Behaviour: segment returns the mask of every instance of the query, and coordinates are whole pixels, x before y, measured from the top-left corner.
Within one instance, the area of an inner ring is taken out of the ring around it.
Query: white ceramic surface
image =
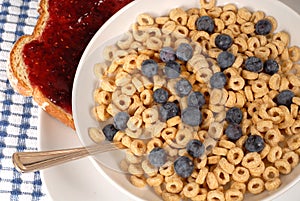
[[[42,181],[46,188],[48,200],[59,201],[93,201],[98,200],[109,201],[113,201],[117,200],[122,201],[133,201],[128,196],[121,192],[99,173],[88,158],[85,158],[58,166],[41,171]],[[40,121],[39,128],[39,150],[48,150],[68,148],[77,147],[81,146],[79,139],[74,131],[56,120],[43,111],[39,110],[39,117]]]
[[[159,15],[164,14],[171,4],[173,8],[181,5],[185,8],[193,7],[197,6],[198,1],[194,0],[189,1],[181,0],[152,0],[150,4],[148,0],[139,0],[126,7],[127,11],[124,9],[108,21],[99,31],[95,36],[86,50],[81,61],[76,79],[78,85],[74,85],[74,114],[78,121],[75,123],[82,141],[86,144],[90,144],[85,136],[87,136],[87,128],[97,126],[97,122],[92,119],[89,114],[90,109],[93,105],[92,97],[87,94],[92,94],[95,82],[90,81],[93,77],[93,65],[101,60],[100,54],[102,41],[106,41],[118,36],[127,30],[130,24],[135,21],[136,15],[143,12],[151,11],[150,14]],[[299,27],[295,26],[300,20],[299,16],[293,11],[281,3],[273,0],[251,0],[219,0],[219,4],[234,2],[240,7],[245,6],[254,10],[263,10],[268,14],[273,16],[278,20],[279,24],[278,30],[284,29],[293,35],[290,43],[300,45],[300,38],[295,34],[299,33]],[[101,178],[107,178],[113,185],[112,189],[117,188],[127,194],[132,199],[138,199],[138,197],[148,200],[155,200],[159,199],[150,191],[144,190],[138,190],[132,187],[125,176],[100,166],[97,162],[91,160],[96,169],[102,174]],[[274,199],[279,194],[284,191],[299,180],[300,170],[299,165],[290,175],[283,177],[283,183],[281,188],[277,191],[270,193],[266,192],[250,200],[261,200],[268,197],[268,200]],[[60,124],[57,122],[52,126],[45,126],[45,122],[42,114],[41,119],[41,149],[49,148],[54,148],[59,145],[49,143],[49,138],[46,143],[42,140],[46,133],[56,130],[55,124]],[[53,192],[55,187],[47,184],[51,184],[50,178],[56,178],[53,174],[49,175],[55,168],[41,172],[48,188],[49,192]],[[292,190],[280,196],[281,199],[296,200],[295,194],[291,194]],[[56,173],[65,172],[56,168]],[[113,194],[117,199],[122,194]],[[64,142],[61,147],[69,146]],[[53,136],[51,140],[55,140],[57,136]],[[90,175],[91,170],[84,175]],[[95,176],[90,176],[94,179],[91,183],[95,181]],[[89,186],[82,184],[78,184],[78,186]],[[118,200],[126,200],[124,197]],[[75,178],[70,177],[72,182]],[[69,188],[64,191],[68,192]],[[258,9],[256,5],[260,5]],[[80,121],[80,126],[77,125]],[[157,7],[158,2],[160,6]],[[81,115],[76,116],[77,113]],[[60,128],[64,130],[67,128]],[[89,197],[87,190],[87,197]],[[76,138],[78,145],[78,139]],[[65,167],[65,166],[65,165],[59,167]],[[92,174],[98,174],[98,172]]]

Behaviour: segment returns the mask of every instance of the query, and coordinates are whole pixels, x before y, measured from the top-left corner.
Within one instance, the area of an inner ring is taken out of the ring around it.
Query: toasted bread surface
[[[38,10],[40,15],[37,22],[32,35],[25,35],[19,38],[14,45],[10,53],[10,58],[7,73],[8,73],[8,77],[12,86],[16,91],[25,96],[32,96],[33,92],[33,89],[28,78],[27,67],[23,59],[23,55],[22,50],[23,52],[24,45],[40,37],[46,25],[46,23],[49,17],[49,13],[47,11],[48,5],[48,1],[46,0],[41,0],[40,3],[40,9]]]
[[[10,58],[8,66],[7,71],[8,78],[13,89],[22,95],[27,96],[32,96],[33,98],[40,107],[52,116],[73,129],[75,129],[72,114],[69,113],[49,100],[39,89],[37,86],[32,86],[29,79],[28,74],[28,67],[25,63],[23,59],[23,49],[25,45],[33,40],[39,39],[41,36],[49,18],[48,7],[48,0],[40,0],[39,18],[35,27],[32,35],[25,35],[19,38],[14,45],[10,53]]]

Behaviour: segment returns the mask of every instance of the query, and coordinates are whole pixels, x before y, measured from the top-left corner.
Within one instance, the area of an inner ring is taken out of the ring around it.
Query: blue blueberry
[[[113,141],[113,139],[115,135],[118,131],[119,130],[115,128],[113,124],[107,124],[102,130],[103,133],[108,141]]]
[[[183,178],[186,178],[190,176],[194,170],[194,166],[193,161],[188,158],[189,157],[183,156],[181,156],[175,160],[174,165],[174,169],[177,174],[178,175]]]
[[[289,90],[284,90],[280,92],[275,98],[275,103],[277,103],[277,105],[283,105],[288,107],[292,104],[292,100],[295,95],[294,92],[293,92]]]
[[[245,62],[245,68],[249,71],[254,72],[258,72],[262,71],[263,67],[263,63],[261,59],[257,57],[253,56],[249,57],[248,57]]]
[[[159,112],[161,119],[165,121],[173,117],[178,115],[179,113],[179,108],[177,104],[173,102],[167,102],[165,103],[159,107]]]
[[[197,30],[202,31],[208,32],[209,34],[213,33],[215,27],[214,20],[209,16],[203,16],[199,17],[196,21],[196,26]]]
[[[199,109],[200,108],[194,107],[187,107],[187,108],[183,110],[181,114],[181,118],[182,122],[188,125],[193,126],[199,126],[201,124],[202,120],[202,115]]]
[[[219,34],[215,39],[215,45],[220,49],[225,51],[226,50],[231,47],[231,46],[233,42],[233,40],[229,35],[225,34]]]
[[[242,130],[240,125],[235,123],[230,123],[225,130],[225,133],[229,140],[234,141],[239,140],[242,135]]]
[[[176,55],[175,50],[171,47],[163,47],[160,51],[160,58],[163,62],[174,61],[176,59]]]
[[[188,106],[192,107],[196,107],[201,108],[205,103],[205,99],[204,95],[200,92],[196,91],[197,92],[193,92],[189,94],[188,99]]]
[[[220,89],[224,88],[225,85],[227,80],[226,75],[222,72],[217,72],[213,74],[210,79],[210,84],[212,88],[215,88]]]
[[[261,35],[266,35],[270,33],[272,29],[272,24],[269,20],[265,19],[262,19],[258,21],[255,25],[255,30],[256,34]]]
[[[150,152],[148,156],[149,162],[155,167],[160,167],[165,164],[167,159],[167,155],[166,151],[162,148],[158,147],[154,147],[156,148],[153,148]]]
[[[118,113],[113,117],[114,123],[115,128],[119,130],[125,130],[127,127],[127,123],[130,117],[128,113],[126,112],[120,112]]]
[[[157,74],[158,70],[158,66],[157,62],[151,59],[147,59],[142,62],[141,68],[142,74],[149,78],[150,78]]]
[[[193,49],[191,45],[187,43],[181,43],[178,47],[176,51],[176,55],[179,60],[183,61],[187,61],[192,58],[193,54]]]
[[[175,90],[178,96],[182,97],[186,96],[190,93],[192,89],[192,85],[190,83],[187,79],[181,78],[183,79],[181,79],[177,82],[176,82],[175,86]]]
[[[264,72],[270,75],[272,75],[278,72],[279,68],[279,66],[277,62],[273,59],[270,59],[265,61],[263,66]]]
[[[258,135],[249,135],[247,139],[244,144],[245,149],[250,152],[259,152],[263,150],[265,146],[265,142],[264,142],[263,138]]]
[[[175,78],[179,77],[179,76],[181,72],[181,66],[178,62],[174,61],[168,61],[165,66],[164,71],[165,74],[167,78]]]
[[[228,111],[227,109],[226,116],[225,118],[228,123],[233,123],[240,124],[243,118],[243,112],[241,111],[242,110],[236,107],[234,107],[230,108]]]
[[[217,62],[219,66],[221,69],[225,69],[231,66],[232,66],[235,61],[235,57],[232,53],[227,51],[224,51],[220,53],[217,57]]]
[[[153,98],[156,103],[162,104],[167,102],[169,95],[168,91],[162,88],[159,88],[155,90],[153,94]]]
[[[186,147],[186,149],[189,155],[195,158],[198,158],[203,155],[205,151],[205,147],[203,143],[200,141],[196,139],[194,139],[189,141]]]

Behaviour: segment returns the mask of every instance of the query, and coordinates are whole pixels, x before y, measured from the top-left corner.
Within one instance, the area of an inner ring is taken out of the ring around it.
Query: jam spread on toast
[[[23,58],[25,63],[28,67],[29,78],[32,86],[37,86],[48,99],[68,112],[72,114],[72,108],[71,104],[73,80],[76,72],[77,66],[85,48],[98,29],[115,13],[133,0],[87,0],[89,1],[73,0],[64,1],[58,0],[51,0],[48,7],[49,17],[45,28],[40,38],[32,41],[24,46],[23,53]]]

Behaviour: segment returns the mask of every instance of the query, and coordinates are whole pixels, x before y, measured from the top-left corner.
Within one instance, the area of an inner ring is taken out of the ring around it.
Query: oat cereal
[[[91,128],[89,136],[96,143],[102,143],[105,137],[108,141],[120,142],[120,149],[126,149],[125,159],[119,164],[125,172],[130,174],[129,180],[134,186],[142,188],[148,186],[164,200],[243,200],[246,194],[258,194],[264,191],[272,191],[280,187],[282,176],[290,173],[299,164],[300,142],[300,91],[299,70],[300,48],[290,43],[290,34],[282,30],[277,30],[278,25],[276,19],[263,11],[240,8],[234,4],[217,6],[215,0],[200,0],[200,8],[191,8],[187,10],[180,8],[173,8],[165,16],[153,16],[148,13],[141,13],[121,40],[110,46],[106,47],[103,54],[105,61],[95,65],[95,73],[99,80],[99,84],[94,93],[95,107],[91,110],[96,120],[107,123],[102,128]]]

